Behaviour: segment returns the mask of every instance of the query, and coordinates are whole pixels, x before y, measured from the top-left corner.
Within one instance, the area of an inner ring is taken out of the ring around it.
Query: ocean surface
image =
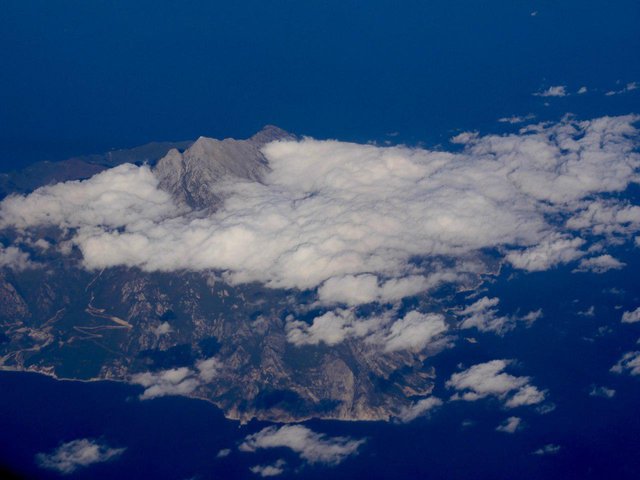
[[[640,6],[636,0],[569,0],[560,2],[551,0],[403,0],[373,0],[247,1],[85,0],[4,0],[0,17],[0,59],[6,67],[0,70],[0,163],[3,168],[132,146],[154,141],[195,139],[200,136],[245,138],[270,123],[297,134],[344,140],[443,144],[459,130],[479,130],[482,134],[506,129],[498,118],[533,113],[541,120],[555,120],[569,111],[582,117],[639,111],[639,95],[602,95],[640,79],[639,38]],[[531,94],[556,85],[566,85],[569,95],[562,98],[538,98]],[[575,95],[585,85],[588,93]]]

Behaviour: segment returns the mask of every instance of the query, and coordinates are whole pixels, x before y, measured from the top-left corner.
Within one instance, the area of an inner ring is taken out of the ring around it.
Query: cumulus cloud
[[[398,416],[398,420],[403,423],[408,423],[419,417],[426,415],[434,409],[442,405],[443,401],[436,397],[426,397],[428,398],[421,399],[411,405],[404,408],[402,410]]]
[[[533,94],[534,96],[545,97],[563,97],[567,95],[567,90],[566,86],[558,85],[560,86],[551,86],[547,89]]]
[[[231,453],[231,449],[227,448],[217,451],[219,452],[216,454],[216,458],[224,458],[228,457]]]
[[[373,274],[351,275],[329,278],[318,290],[318,297],[320,302],[325,304],[340,303],[352,306],[374,302],[392,302],[427,291],[443,283],[456,281],[457,276],[454,272],[445,271],[426,276],[411,275],[398,279],[392,279],[382,282]]]
[[[140,396],[140,400],[145,400],[170,395],[183,395],[187,396],[192,393],[201,385],[211,382],[215,377],[221,367],[220,361],[213,357],[212,358],[196,361],[195,370],[187,367],[183,367],[164,370],[157,372],[145,372],[132,375],[130,379],[131,383],[143,386],[145,390]]]
[[[442,341],[442,336],[448,329],[443,315],[432,313],[423,313],[413,310],[408,312],[401,318],[393,321],[393,311],[368,318],[358,318],[353,309],[337,309],[325,313],[313,319],[310,324],[298,320],[288,319],[286,326],[288,341],[298,346],[324,344],[331,346],[342,342],[349,338],[364,338],[366,342],[380,346],[384,351],[389,352],[401,350],[410,350],[419,351],[436,342]]]
[[[268,465],[257,465],[249,468],[251,472],[262,477],[271,477],[281,475],[284,471],[284,467],[286,466],[286,462],[281,458],[272,464]]]
[[[475,365],[464,371],[453,374],[446,384],[447,388],[454,389],[458,391],[452,396],[452,400],[459,400],[472,401],[491,396],[499,398],[507,408],[514,408],[522,406],[538,404],[544,401],[545,393],[529,383],[530,377],[517,377],[503,372],[512,361],[506,360],[495,360]]]
[[[553,455],[558,453],[561,449],[562,448],[558,445],[554,444],[548,444],[534,451],[533,454],[541,456],[546,455]]]
[[[577,210],[566,222],[566,227],[570,229],[592,234],[593,235],[601,235],[609,237],[616,236],[628,237],[632,235],[636,232],[640,231],[640,207],[626,203],[607,200],[593,200],[586,203]]]
[[[551,125],[541,124],[512,135],[458,135],[464,147],[455,153],[400,146],[386,147],[309,139],[273,142],[262,148],[271,169],[260,182],[225,179],[215,185],[224,201],[217,211],[186,211],[161,189],[151,168],[124,165],[105,171],[85,181],[69,182],[41,188],[26,196],[11,196],[0,203],[0,227],[27,230],[50,225],[62,227],[72,245],[79,247],[85,268],[94,269],[123,265],[150,271],[219,270],[227,281],[234,284],[257,281],[271,288],[317,289],[322,303],[390,302],[427,290],[440,282],[456,281],[467,273],[483,273],[469,260],[485,249],[497,249],[518,269],[539,270],[580,259],[583,239],[571,235],[555,219],[572,214],[585,202],[601,193],[622,191],[638,179],[639,158],[636,148],[636,115],[577,121],[568,118]],[[447,269],[425,264],[424,259],[449,258]]]
[[[38,453],[36,456],[36,463],[42,468],[52,470],[66,475],[74,472],[78,469],[87,467],[96,463],[102,463],[114,459],[122,454],[126,448],[112,448],[95,440],[89,439],[79,439],[64,443],[50,453]]]
[[[590,317],[594,317],[595,315],[595,307],[596,306],[592,305],[587,309],[582,311],[578,311],[577,313],[579,316]]]
[[[25,252],[14,246],[9,246],[5,248],[1,243],[0,246],[0,268],[9,268],[13,270],[20,271],[27,269],[34,268],[38,266],[37,264],[31,261],[30,256],[27,252]]]
[[[613,90],[605,92],[605,96],[610,96],[622,94],[638,89],[640,86],[637,82],[629,82],[622,88],[618,90]]]
[[[611,369],[612,372],[620,374],[627,373],[633,376],[637,376],[640,375],[640,351],[634,351],[625,353],[622,357]]]
[[[158,188],[158,181],[148,166],[137,167],[131,164],[125,164],[103,171],[87,180],[66,182],[40,188],[25,197],[19,196],[10,196],[2,201],[2,208],[0,212],[0,226],[12,225],[18,228],[24,228],[40,225],[55,225],[63,228],[92,226],[96,227],[113,228],[138,225],[142,223],[157,221],[176,215],[180,212],[174,205],[169,194]]]
[[[623,268],[626,264],[616,259],[607,253],[599,256],[583,259],[579,262],[578,267],[573,271],[580,272],[584,272],[603,273],[610,270],[615,270]]]
[[[606,398],[613,398],[617,392],[613,389],[602,386],[599,386],[593,385],[589,393],[590,396]]]
[[[160,336],[165,335],[172,332],[173,331],[169,323],[165,321],[156,327],[153,331],[156,336]]]
[[[587,87],[585,86],[583,86],[578,89],[577,93],[581,95],[587,93],[588,91]]]
[[[521,428],[522,419],[518,417],[513,416],[508,418],[495,429],[501,432],[510,434],[514,433]]]
[[[254,434],[247,436],[238,449],[245,452],[254,452],[261,449],[278,448],[288,448],[298,454],[300,458],[309,463],[320,463],[332,466],[338,465],[348,457],[357,453],[359,448],[365,443],[364,439],[354,439],[347,437],[330,437],[323,434],[317,433],[302,425],[287,425],[280,427],[268,427]]]
[[[632,311],[626,311],[623,313],[621,321],[624,323],[633,323],[640,322],[640,307],[638,307],[638,308]]]
[[[512,251],[507,254],[506,258],[514,267],[529,271],[544,271],[561,264],[569,263],[581,257],[586,254],[579,249],[584,245],[585,241],[580,238],[572,238],[562,235],[552,235],[535,246],[519,251]]]
[[[483,332],[493,332],[502,335],[514,328],[519,321],[529,325],[543,316],[542,309],[530,312],[523,316],[512,315],[508,316],[499,315],[496,307],[499,302],[499,298],[489,298],[485,296],[472,304],[457,311],[455,313],[463,319],[460,328],[464,329],[475,328]]]

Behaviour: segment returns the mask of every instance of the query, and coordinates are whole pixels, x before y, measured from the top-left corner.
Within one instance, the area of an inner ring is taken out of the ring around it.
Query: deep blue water
[[[635,0],[565,0],[427,0],[367,0],[246,0],[241,2],[202,0],[57,0],[3,0],[0,23],[0,161],[5,167],[140,144],[155,140],[184,140],[203,136],[244,138],[269,122],[299,134],[363,141],[385,139],[388,133],[398,132],[394,142],[440,144],[460,129],[499,130],[499,117],[533,112],[543,119],[555,119],[569,111],[585,117],[640,111],[639,94],[603,98],[602,93],[640,79],[640,4]],[[571,93],[584,85],[591,91],[585,95],[545,100],[530,94],[552,85],[566,85]]]

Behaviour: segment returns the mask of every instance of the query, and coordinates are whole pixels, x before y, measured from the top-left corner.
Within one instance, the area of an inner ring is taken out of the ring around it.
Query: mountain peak
[[[259,147],[268,143],[272,141],[281,140],[294,140],[296,136],[276,126],[272,125],[265,125],[261,130],[247,140]]]

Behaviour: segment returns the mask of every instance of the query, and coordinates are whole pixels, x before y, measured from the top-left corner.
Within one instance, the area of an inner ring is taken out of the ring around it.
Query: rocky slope
[[[313,417],[349,420],[386,420],[397,415],[417,399],[430,393],[434,374],[425,351],[417,354],[406,351],[385,353],[362,340],[352,339],[331,347],[320,345],[295,346],[286,341],[285,319],[294,312],[300,317],[315,312],[311,300],[304,292],[267,289],[256,283],[232,288],[214,272],[149,273],[120,267],[91,273],[80,267],[80,253],[62,254],[54,247],[35,252],[39,267],[19,271],[0,267],[0,368],[41,371],[59,377],[81,379],[145,380],[136,383],[165,382],[164,387],[177,389],[184,385],[182,393],[211,401],[223,409],[228,417],[245,421],[253,418],[289,422]],[[162,186],[179,202],[195,209],[215,209],[223,199],[214,186],[228,175],[259,182],[269,167],[259,148],[270,141],[291,136],[276,127],[269,127],[247,140],[215,140],[201,137],[185,150],[171,149],[155,164],[154,171]],[[63,232],[51,229],[38,233],[55,247]],[[20,233],[0,230],[0,240],[7,246]],[[201,362],[215,358],[215,370],[205,374]],[[434,306],[434,298],[416,298],[421,307]],[[168,377],[180,374],[180,381]]]

